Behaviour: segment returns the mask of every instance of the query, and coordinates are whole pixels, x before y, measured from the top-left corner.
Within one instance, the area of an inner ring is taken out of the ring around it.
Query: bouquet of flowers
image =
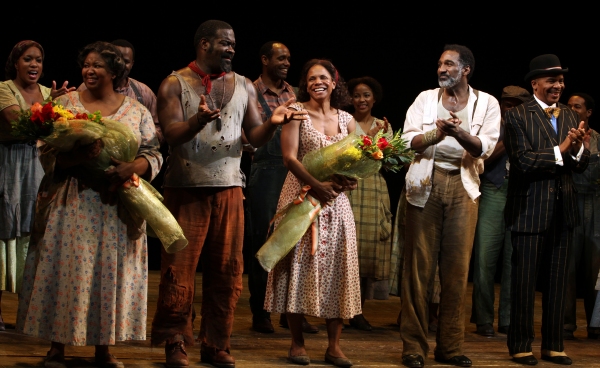
[[[104,175],[104,171],[112,165],[111,157],[123,162],[131,162],[135,159],[138,149],[138,143],[136,137],[129,127],[119,122],[103,118],[98,111],[92,114],[80,113],[75,113],[52,101],[48,101],[43,104],[36,103],[28,110],[22,110],[17,120],[12,122],[12,135],[24,139],[40,140],[44,142],[50,147],[60,152],[67,152],[73,149],[76,142],[82,145],[90,144],[101,138],[103,147],[99,157],[85,164],[85,168],[93,175],[100,177]],[[155,234],[160,239],[168,254],[184,248],[188,242],[183,233],[182,229],[169,211],[162,203],[163,198],[148,182],[134,174],[131,178],[120,187],[116,188],[119,198],[131,215],[145,220]]]
[[[381,129],[374,137],[363,135],[350,134],[338,142],[306,154],[302,161],[303,165],[311,175],[320,181],[327,181],[334,173],[358,179],[366,178],[378,172],[381,168],[395,172],[414,159],[414,151],[407,148],[406,141],[402,139],[401,131],[397,131],[390,140]],[[323,205],[308,194],[310,186],[304,186],[297,199],[278,212],[272,222],[279,218],[283,217],[279,224],[256,255],[261,265],[266,271],[270,271],[297,243],[312,225],[312,254],[315,254],[318,243],[318,234],[317,227],[315,222]]]

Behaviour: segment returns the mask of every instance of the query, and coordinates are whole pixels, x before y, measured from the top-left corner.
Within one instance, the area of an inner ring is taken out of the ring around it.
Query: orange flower
[[[380,160],[383,159],[383,154],[381,150],[378,150],[372,153],[372,157],[376,160]]]

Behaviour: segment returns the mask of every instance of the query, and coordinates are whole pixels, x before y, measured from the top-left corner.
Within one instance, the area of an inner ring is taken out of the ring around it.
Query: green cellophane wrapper
[[[303,236],[320,211],[320,204],[314,206],[309,200],[305,200],[297,205],[291,203],[289,206],[285,215],[267,241],[259,250],[256,255],[259,262],[264,269],[269,272],[274,268],[276,264],[288,254]],[[310,215],[314,210],[314,216]]]
[[[364,156],[363,151],[358,147],[358,143],[361,138],[352,132],[341,140],[330,145],[308,153],[303,158],[302,163],[309,173],[319,181],[328,181],[332,175],[337,174],[359,179],[368,177],[378,172],[381,168],[381,162]],[[318,204],[318,210],[314,217],[312,211],[316,208],[310,201],[305,200],[297,205],[292,203],[279,212],[276,216],[284,216],[276,228],[258,252],[256,256],[263,269],[269,271],[284,257],[289,253],[304,235],[313,221],[317,221],[317,216],[322,204]],[[316,241],[315,235],[312,241]]]
[[[337,174],[359,179],[368,177],[378,172],[381,168],[381,161],[374,160],[365,156],[360,148],[358,148],[358,142],[362,139],[355,134],[351,133],[341,140],[328,146],[322,148],[308,153],[303,158],[302,163],[309,173],[319,181],[328,181],[332,175]]]
[[[90,120],[72,120],[55,122],[53,132],[49,135],[40,139],[59,151],[66,152],[71,150],[76,142],[83,145],[92,143],[98,139],[102,140],[104,146],[99,156],[85,165],[93,175],[99,178],[104,177],[104,171],[112,165],[111,157],[124,162],[132,162],[136,157],[138,149],[138,143],[136,137],[129,127],[117,121],[105,119],[100,123]],[[133,185],[124,185],[118,188],[117,192],[121,201],[130,214],[146,221],[152,230],[148,234],[155,234],[161,241],[167,253],[173,253],[187,246],[187,241],[180,226],[170,212],[162,202],[163,198],[150,184],[139,177],[139,186]]]

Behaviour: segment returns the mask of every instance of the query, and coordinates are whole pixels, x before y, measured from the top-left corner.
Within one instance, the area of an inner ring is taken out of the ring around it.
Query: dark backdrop
[[[233,62],[235,71],[253,80],[261,73],[258,51],[263,42],[278,39],[289,47],[292,57],[292,64],[288,77],[290,83],[297,85],[302,64],[310,58],[330,58],[345,79],[369,75],[380,81],[384,89],[384,99],[373,109],[376,116],[386,116],[396,130],[402,127],[406,111],[420,91],[437,87],[436,74],[437,62],[445,43],[456,43],[468,46],[474,53],[476,64],[470,85],[499,97],[503,87],[510,84],[530,89],[523,81],[531,58],[544,53],[558,54],[563,66],[569,68],[562,102],[566,103],[569,94],[578,91],[586,92],[598,99],[600,95],[595,89],[599,82],[596,54],[598,42],[597,20],[592,19],[592,11],[576,5],[547,7],[545,11],[525,9],[506,2],[479,2],[409,3],[369,1],[341,7],[322,2],[256,3],[239,7],[231,2],[221,2],[212,7],[205,2],[176,2],[142,3],[136,8],[121,4],[102,2],[94,6],[82,5],[64,9],[51,2],[38,12],[28,8],[4,13],[7,20],[0,23],[0,62],[4,63],[13,45],[24,38],[39,41],[45,49],[46,57],[41,83],[50,86],[53,79],[59,84],[68,79],[71,85],[78,86],[82,80],[76,58],[79,50],[87,44],[99,40],[110,41],[117,38],[128,39],[136,47],[136,60],[131,76],[145,83],[156,91],[164,78],[172,71],[186,66],[195,56],[192,43],[196,27],[206,19],[220,19],[232,24],[237,44]],[[387,178],[394,210],[404,178],[402,174],[388,174]],[[151,268],[156,268],[156,257],[151,256]]]

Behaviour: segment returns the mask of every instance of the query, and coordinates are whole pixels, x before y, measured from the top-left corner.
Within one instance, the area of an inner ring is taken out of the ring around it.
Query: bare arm
[[[273,112],[270,118],[263,123],[258,106],[258,102],[256,94],[256,89],[250,80],[246,77],[246,82],[249,99],[247,108],[243,123],[243,127],[246,138],[253,147],[257,148],[267,143],[273,136],[278,125],[284,125],[294,120],[300,121],[308,118],[308,113],[304,110],[287,109],[295,100],[291,99],[284,104],[277,107]]]
[[[0,111],[0,141],[6,141],[19,140],[19,138],[11,135],[12,128],[10,123],[18,118],[18,114],[20,111],[19,105],[11,105]]]
[[[184,114],[181,102],[181,85],[175,76],[168,76],[161,84],[158,91],[157,100],[157,108],[158,118],[165,138],[169,145],[173,146],[177,146],[187,142],[193,139],[199,131],[205,127],[207,123],[218,117],[220,110],[210,110],[207,105],[203,94],[200,98],[200,103],[198,112],[185,121]]]

